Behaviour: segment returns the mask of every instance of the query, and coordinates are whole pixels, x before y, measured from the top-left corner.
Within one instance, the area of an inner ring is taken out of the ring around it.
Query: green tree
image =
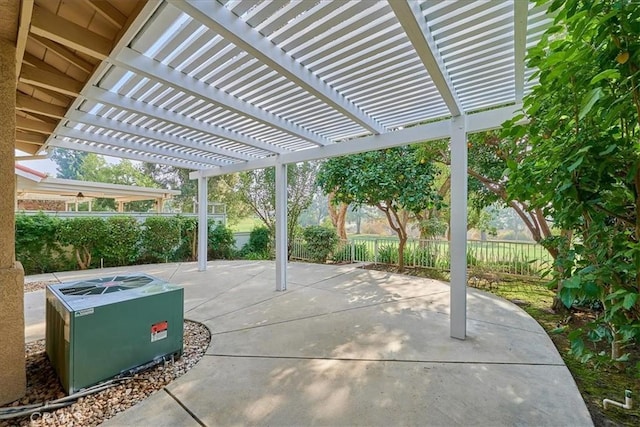
[[[241,173],[236,188],[241,198],[270,231],[273,237],[275,233],[275,168],[267,168]],[[299,235],[298,220],[301,214],[311,203],[316,186],[315,180],[318,167],[316,162],[303,162],[305,163],[291,164],[287,165],[287,203],[288,207],[287,216],[287,227],[289,242],[289,254],[291,250],[291,242]]]
[[[538,68],[539,83],[525,100],[524,110],[531,120],[528,126],[509,125],[503,135],[527,147],[527,154],[518,162],[508,162],[509,172],[508,190],[514,199],[528,200],[551,217],[557,225],[574,233],[577,238],[570,249],[560,253],[556,261],[559,299],[568,307],[578,300],[599,300],[604,314],[584,332],[590,339],[611,341],[613,359],[621,357],[622,346],[640,337],[640,273],[640,151],[638,140],[640,125],[640,9],[634,1],[605,0],[601,1],[556,0],[550,3],[549,10],[557,13],[554,24],[546,33],[537,47],[529,51],[528,66]],[[575,334],[571,351],[585,359],[593,356],[586,348],[582,336]]]
[[[57,177],[65,179],[79,179],[80,173],[84,160],[89,154],[85,152],[70,150],[60,148],[56,148],[52,151],[51,158],[57,165]]]
[[[423,161],[415,147],[398,147],[388,149],[329,159],[321,165],[317,181],[326,193],[335,192],[335,201],[349,204],[374,206],[384,213],[390,226],[399,237],[398,256],[400,272],[404,270],[404,249],[408,238],[407,229],[408,213],[415,214],[440,203],[441,199],[434,187],[437,170],[431,162]]]
[[[58,228],[59,239],[62,244],[72,246],[78,266],[82,270],[90,268],[92,259],[96,256],[100,256],[108,237],[106,222],[102,219],[97,217],[87,217],[85,218],[74,218],[63,220]]]

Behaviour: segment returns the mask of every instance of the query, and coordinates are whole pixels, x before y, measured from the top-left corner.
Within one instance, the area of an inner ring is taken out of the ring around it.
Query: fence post
[[[353,241],[349,241],[350,247],[351,257],[351,261],[352,263],[355,262],[355,246]]]
[[[375,239],[374,242],[374,264],[377,264],[378,252],[378,239]]]

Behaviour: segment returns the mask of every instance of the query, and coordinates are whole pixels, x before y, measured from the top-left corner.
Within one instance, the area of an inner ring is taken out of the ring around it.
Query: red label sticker
[[[167,321],[163,321],[152,325],[151,328],[151,342],[153,342],[167,338],[168,323]]]

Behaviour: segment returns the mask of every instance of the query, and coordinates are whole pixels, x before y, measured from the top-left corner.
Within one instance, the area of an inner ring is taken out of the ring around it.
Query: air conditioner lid
[[[180,286],[168,283],[153,276],[141,273],[129,275],[115,275],[89,279],[85,279],[53,285],[48,285],[48,289],[58,297],[72,311],[77,311],[129,300],[166,292],[181,290]]]

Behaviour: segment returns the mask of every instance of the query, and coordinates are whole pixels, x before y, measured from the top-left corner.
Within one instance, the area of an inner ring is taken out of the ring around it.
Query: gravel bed
[[[161,389],[173,380],[182,375],[195,365],[204,354],[210,342],[211,334],[205,325],[185,319],[184,328],[184,350],[181,358],[136,374],[131,379],[127,379],[110,388],[91,395],[80,398],[72,405],[39,415],[28,416],[6,420],[0,420],[0,427],[27,426],[95,426],[143,400],[154,392]],[[64,397],[65,393],[45,353],[45,340],[40,340],[27,344],[26,353],[27,377],[27,393],[25,397],[7,406],[19,406],[45,402]]]
[[[60,282],[56,280],[53,280],[49,281],[41,281],[29,282],[24,284],[24,291],[25,293],[32,292],[40,290],[45,289],[46,286],[52,284],[59,284]]]

